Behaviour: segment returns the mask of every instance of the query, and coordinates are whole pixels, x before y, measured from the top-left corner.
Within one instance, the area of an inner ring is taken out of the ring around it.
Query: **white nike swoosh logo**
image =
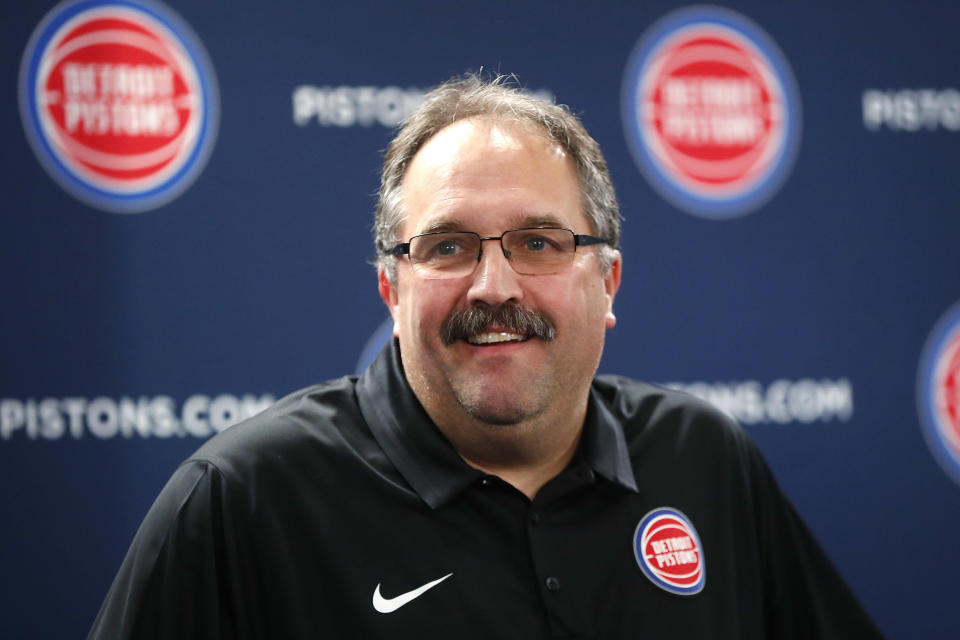
[[[450,577],[451,573],[443,577],[428,583],[418,588],[393,598],[388,599],[383,597],[380,592],[380,583],[377,584],[372,600],[374,609],[381,613],[390,613],[398,609],[413,600],[440,583]]]

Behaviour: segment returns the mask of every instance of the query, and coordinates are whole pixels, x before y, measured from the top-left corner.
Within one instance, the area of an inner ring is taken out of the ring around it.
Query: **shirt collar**
[[[465,463],[429,417],[407,383],[403,369],[397,339],[392,339],[358,380],[357,391],[359,406],[370,429],[387,456],[418,495],[433,509],[442,506],[484,474]],[[634,492],[637,488],[622,427],[592,387],[579,454],[599,475]]]
[[[638,489],[632,464],[621,421],[615,417],[594,386],[592,385],[580,448],[584,458],[594,471],[608,480],[636,493]]]

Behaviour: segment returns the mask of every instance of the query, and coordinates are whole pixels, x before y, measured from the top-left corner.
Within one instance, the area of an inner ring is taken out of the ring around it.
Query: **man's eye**
[[[539,252],[543,251],[549,247],[547,240],[542,237],[532,237],[527,239],[524,245],[525,249],[532,252]]]
[[[545,253],[562,252],[562,248],[556,239],[544,234],[532,234],[519,239],[519,250],[530,254],[537,253]]]
[[[458,257],[462,255],[465,250],[464,241],[458,238],[440,238],[429,244],[424,254],[427,259],[440,259]]]
[[[441,242],[435,247],[434,252],[436,255],[443,256],[453,256],[460,252],[462,249],[459,244],[451,240],[446,240]]]

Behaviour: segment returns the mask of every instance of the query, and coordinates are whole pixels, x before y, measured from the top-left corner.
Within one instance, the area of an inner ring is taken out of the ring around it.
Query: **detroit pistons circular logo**
[[[919,416],[926,440],[932,452],[945,471],[960,484],[960,303],[957,303],[942,317],[930,334],[922,355],[918,372],[917,397]]]
[[[681,511],[668,507],[661,507],[651,511],[642,518],[635,531],[633,543],[635,558],[644,575],[657,586],[669,592],[680,595],[691,595],[701,592],[705,583],[705,567],[702,546],[693,524]]]
[[[204,48],[185,22],[160,3],[138,0],[81,0],[58,4],[39,24],[28,43],[21,65],[19,88],[20,110],[25,130],[35,154],[52,178],[74,197],[96,208],[119,213],[133,213],[159,207],[181,194],[199,174],[209,157],[217,133],[219,106],[216,80]]]
[[[640,39],[627,63],[622,90],[622,111],[628,144],[641,172],[660,195],[680,209],[704,218],[730,218],[756,210],[777,192],[792,168],[800,137],[800,102],[791,69],[775,43],[754,23],[738,13],[717,7],[692,7],[671,13],[652,26]]]

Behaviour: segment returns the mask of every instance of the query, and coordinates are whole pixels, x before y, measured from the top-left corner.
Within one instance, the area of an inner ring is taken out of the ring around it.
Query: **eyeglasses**
[[[430,279],[442,279],[463,277],[471,274],[482,258],[483,241],[499,240],[503,253],[516,273],[526,275],[544,275],[557,273],[572,262],[577,247],[608,243],[606,239],[580,234],[564,228],[535,227],[508,230],[500,236],[483,237],[473,232],[434,232],[412,236],[409,242],[399,244],[384,253],[388,255],[408,255],[411,265],[420,276]]]

